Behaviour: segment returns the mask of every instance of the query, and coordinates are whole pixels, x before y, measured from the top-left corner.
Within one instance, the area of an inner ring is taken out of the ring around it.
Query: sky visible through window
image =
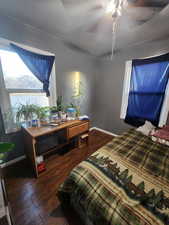
[[[32,73],[27,67],[17,54],[17,53],[10,51],[0,49],[0,56],[3,73],[4,77],[5,85],[7,89],[16,89],[21,90],[26,89],[24,90],[31,89],[33,93],[9,93],[12,108],[16,108],[21,104],[35,104],[41,106],[48,106],[49,104],[48,98],[46,97],[45,93],[34,93],[34,89],[38,89],[42,90],[43,86],[43,85]]]
[[[3,72],[6,88],[11,89],[42,89],[42,84],[31,72],[17,54],[14,52],[4,50],[0,50],[0,54]]]

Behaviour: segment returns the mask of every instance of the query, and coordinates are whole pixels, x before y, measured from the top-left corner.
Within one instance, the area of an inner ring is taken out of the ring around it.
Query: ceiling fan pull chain
[[[117,29],[118,21],[118,17],[114,18],[114,20],[112,26],[112,48],[111,61],[113,59],[115,47],[116,37]]]
[[[117,32],[118,23],[118,19],[119,19],[122,13],[123,8],[126,2],[126,0],[115,0],[116,8],[113,14],[112,15],[113,21],[114,19],[112,26],[112,49],[111,60],[113,59],[115,47]]]

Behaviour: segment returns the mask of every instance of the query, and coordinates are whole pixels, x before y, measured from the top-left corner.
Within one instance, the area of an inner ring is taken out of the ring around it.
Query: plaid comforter
[[[63,204],[70,203],[83,218],[95,225],[152,225],[169,224],[169,147],[158,143],[152,142],[150,138],[141,134],[133,129],[115,138],[84,161],[74,168],[65,182],[61,186],[59,190],[59,196]]]

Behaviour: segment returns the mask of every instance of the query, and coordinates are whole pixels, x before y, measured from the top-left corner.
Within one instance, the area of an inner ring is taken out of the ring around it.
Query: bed
[[[60,186],[58,194],[63,205],[67,205],[70,204],[82,218],[85,224],[100,225],[152,225],[169,224],[169,147],[162,144],[153,142],[150,137],[144,135],[134,129],[130,129],[130,130],[116,137],[110,142],[97,151],[88,158],[73,169],[64,183]]]

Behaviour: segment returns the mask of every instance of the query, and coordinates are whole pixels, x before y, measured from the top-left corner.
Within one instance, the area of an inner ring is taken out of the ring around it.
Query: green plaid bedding
[[[70,203],[83,218],[95,225],[152,225],[169,224],[169,147],[161,144],[153,142],[150,138],[133,129],[115,138],[73,169],[66,181],[61,185],[58,194],[64,205]]]

